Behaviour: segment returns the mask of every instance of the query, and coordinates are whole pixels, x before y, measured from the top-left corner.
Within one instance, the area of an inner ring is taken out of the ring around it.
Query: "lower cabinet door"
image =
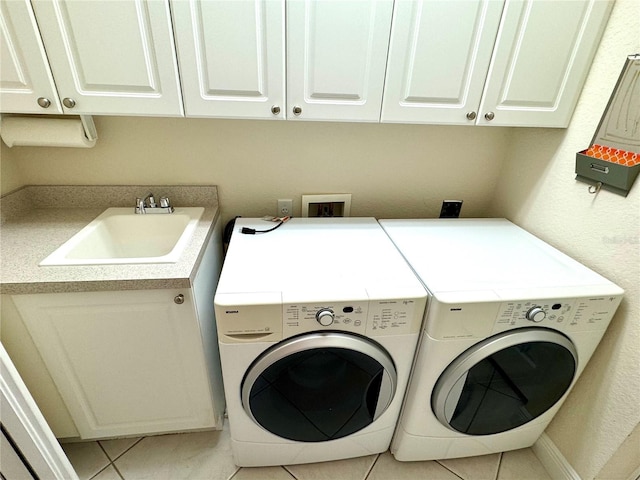
[[[190,289],[180,290],[165,290],[44,294],[13,296],[15,303],[83,439],[164,432],[214,427],[216,423],[211,398],[200,333]]]

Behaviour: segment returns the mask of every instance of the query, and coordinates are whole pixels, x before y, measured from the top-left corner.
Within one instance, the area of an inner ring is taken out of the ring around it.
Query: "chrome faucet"
[[[147,208],[157,208],[157,203],[156,205],[155,199],[153,193],[150,192],[144,200],[145,203]]]
[[[161,197],[159,207],[155,200],[154,195],[150,192],[144,199],[140,198],[141,197],[136,198],[135,212],[136,214],[159,213],[169,213],[169,214],[174,212],[174,207],[170,205],[170,201],[168,197]]]

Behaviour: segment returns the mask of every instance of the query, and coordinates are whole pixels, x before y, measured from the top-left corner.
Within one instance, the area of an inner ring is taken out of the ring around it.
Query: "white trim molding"
[[[554,443],[546,433],[543,433],[531,448],[536,456],[547,471],[553,480],[582,480],[580,476],[566,459]]]
[[[10,435],[15,444],[36,475],[40,478],[60,480],[78,480],[78,476],[64,453],[19,375],[2,344],[0,342],[0,401],[2,412],[2,423]]]

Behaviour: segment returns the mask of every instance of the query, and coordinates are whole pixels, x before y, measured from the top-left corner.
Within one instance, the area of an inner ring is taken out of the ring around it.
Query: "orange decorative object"
[[[640,154],[605,146],[594,144],[585,151],[584,154],[590,157],[625,166],[630,167],[640,164]]]

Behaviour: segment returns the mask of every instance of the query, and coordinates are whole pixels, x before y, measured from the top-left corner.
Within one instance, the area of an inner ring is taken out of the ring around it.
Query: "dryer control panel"
[[[514,328],[539,325],[567,332],[573,331],[602,330],[606,329],[621,300],[621,296],[613,295],[611,296],[600,296],[566,299],[545,299],[504,302],[500,306],[493,333],[496,333]]]
[[[416,332],[415,323],[421,323],[421,312],[418,303],[424,308],[424,300],[422,303],[411,299],[390,299],[388,300],[323,302],[287,304],[283,305],[283,338],[298,334],[312,331],[333,330],[346,331],[370,336],[383,335],[395,335]]]

